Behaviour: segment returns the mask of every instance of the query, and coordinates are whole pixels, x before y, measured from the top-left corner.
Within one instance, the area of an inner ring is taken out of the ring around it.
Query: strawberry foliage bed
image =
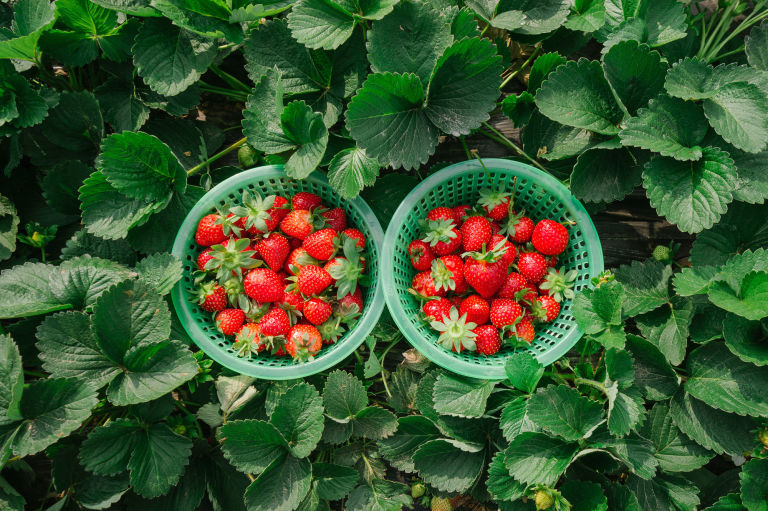
[[[768,209],[768,32],[766,0],[679,3],[673,0],[367,0],[267,0],[15,0],[0,7],[0,509],[400,510],[416,507],[518,510],[764,510],[768,499],[768,398]],[[605,274],[574,299],[574,317],[586,335],[566,357],[545,369],[524,353],[510,357],[505,381],[472,380],[440,370],[411,350],[386,314],[361,348],[340,367],[299,381],[267,382],[236,375],[215,364],[194,346],[173,314],[168,296],[183,267],[168,251],[187,210],[214,184],[258,163],[283,163],[290,177],[302,180],[318,167],[341,197],[366,196],[384,225],[407,190],[438,167],[431,158],[439,144],[462,146],[468,159],[484,157],[471,149],[478,136],[492,139],[517,158],[557,176],[595,212],[639,189],[660,216],[695,238],[688,258],[679,258],[673,245]],[[506,136],[487,120],[500,112],[521,130],[519,139]]]

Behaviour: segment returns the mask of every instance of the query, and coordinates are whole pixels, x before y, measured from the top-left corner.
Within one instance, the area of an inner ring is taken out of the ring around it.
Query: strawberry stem
[[[190,176],[194,175],[206,168],[212,163],[221,158],[227,154],[236,150],[242,146],[246,143],[246,138],[244,137],[225,149],[214,155],[203,162],[193,167],[187,171],[187,175]]]

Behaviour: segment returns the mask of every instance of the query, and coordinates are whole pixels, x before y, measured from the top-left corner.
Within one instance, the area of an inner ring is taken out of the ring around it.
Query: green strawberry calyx
[[[560,302],[564,299],[572,300],[575,295],[573,289],[574,284],[579,272],[575,270],[566,271],[564,267],[556,271],[554,268],[549,268],[548,272],[539,288],[546,291],[548,295],[552,297],[555,301]]]
[[[476,347],[475,342],[476,334],[472,331],[477,325],[472,322],[467,322],[467,315],[465,314],[460,316],[458,311],[455,307],[450,310],[449,316],[441,321],[435,321],[429,322],[433,329],[437,330],[440,334],[437,343],[447,349],[459,352],[463,349],[475,351]]]

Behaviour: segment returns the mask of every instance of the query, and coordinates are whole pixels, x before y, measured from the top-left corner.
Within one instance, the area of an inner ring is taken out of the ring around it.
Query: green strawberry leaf
[[[404,0],[395,7],[391,14],[378,21],[374,22],[368,36],[368,59],[374,73],[384,73],[415,74],[426,89],[438,59],[452,41],[450,28],[445,19],[429,3]],[[481,82],[475,82],[475,86],[481,85]],[[450,84],[442,83],[442,87]]]
[[[21,420],[19,405],[22,395],[24,382],[22,360],[17,346],[8,334],[2,334],[0,338],[0,423],[5,424],[10,421]],[[0,466],[4,465],[6,460],[1,449],[0,452]]]
[[[625,300],[623,304],[623,312],[625,316],[631,317],[654,310],[669,301],[669,280],[672,275],[672,268],[657,261],[650,259],[643,262],[634,261],[629,265],[622,265],[615,272],[616,279],[621,282],[625,290]]]
[[[689,329],[694,313],[693,302],[689,299],[675,296],[669,303],[662,307],[641,315],[636,318],[637,325],[644,337],[656,345],[672,365],[679,365],[685,357],[686,349],[689,336]]]
[[[695,511],[700,503],[698,496],[699,489],[691,482],[681,476],[666,474],[647,480],[632,476],[628,479],[626,484],[635,494],[639,503],[643,509],[676,509],[680,511]]]
[[[123,472],[133,452],[136,441],[136,433],[141,429],[140,425],[131,419],[119,418],[102,426],[94,428],[83,442],[79,454],[79,458],[83,466],[88,470],[98,475],[113,475]]]
[[[643,408],[643,399],[639,390],[635,387],[631,387],[620,390],[618,385],[615,381],[612,385],[607,386],[608,396],[608,419],[607,423],[610,433],[618,438],[624,437],[639,426],[645,420],[645,408]]]
[[[669,158],[657,156],[651,159],[646,165],[643,174],[643,183],[652,206],[669,221],[685,232],[696,233],[709,228],[718,221],[733,198],[732,193],[738,183],[733,161],[726,153],[716,148],[708,147],[703,149],[702,159],[696,162],[682,162]]]
[[[136,71],[153,91],[166,96],[174,96],[182,92],[197,81],[212,62],[216,52],[216,45],[210,40],[180,28],[163,19],[149,19],[144,22],[139,30],[132,50]]]
[[[557,482],[578,451],[578,445],[554,438],[542,433],[525,432],[519,435],[512,441],[504,453],[504,463],[510,474],[518,481],[525,484],[541,484],[552,486]]]
[[[292,454],[300,458],[306,457],[313,451],[321,437],[323,428],[323,407],[321,397],[314,387],[305,383],[300,383],[290,388],[279,398],[278,405],[271,415],[270,422],[284,437]]]
[[[685,385],[686,390],[694,397],[701,400],[707,404],[724,411],[744,415],[748,413],[762,417],[768,416],[768,405],[760,397],[760,391],[768,380],[768,369],[744,362],[736,357],[721,343],[709,343],[694,350],[688,357],[687,366],[690,376]]]
[[[709,300],[717,306],[735,314],[751,320],[760,320],[768,315],[768,271],[752,271],[744,276],[738,290],[733,289],[728,283],[721,281],[714,282],[710,287],[708,293]]]
[[[751,153],[757,153],[766,148],[768,137],[768,100],[763,90],[751,83],[736,82],[727,84],[717,90],[711,98],[704,101],[704,112],[714,130],[727,141],[738,148]]]
[[[756,425],[751,418],[724,412],[706,405],[705,403],[692,397],[681,389],[674,397],[670,403],[670,412],[675,423],[683,433],[704,447],[719,453],[737,454],[752,448],[754,443],[752,431]]]
[[[361,381],[351,374],[337,369],[329,374],[323,392],[323,402],[325,413],[336,421],[344,423],[349,422],[358,413],[368,405],[368,399],[365,390]]]
[[[71,303],[62,303],[51,290],[49,284],[52,266],[44,263],[36,263],[29,262],[0,271],[0,318],[4,319],[43,314],[73,307]]]
[[[591,510],[598,511],[608,511],[608,501],[601,487],[598,483],[571,480],[563,484],[559,489],[563,497],[573,504],[571,511],[587,511]]]
[[[559,66],[565,63],[567,59],[556,52],[545,53],[537,57],[530,69],[528,83],[528,91],[535,94],[549,74]]]
[[[710,229],[699,234],[693,244],[689,259],[693,265],[699,266],[724,264],[729,258],[746,250],[754,250],[768,245],[768,218],[764,215],[768,214],[768,205],[749,205],[735,201],[729,206],[728,211],[723,217],[721,221]]]
[[[249,511],[290,511],[296,509],[310,490],[312,475],[312,465],[307,459],[300,459],[284,453],[267,467],[246,490],[244,497],[246,506]]]
[[[500,77],[502,70],[501,57],[496,54],[496,48],[490,41],[479,38],[466,38],[446,48],[437,61],[428,83],[425,114],[432,123],[444,132],[455,136],[467,134],[489,118],[489,112],[494,108],[499,95]]]
[[[495,27],[507,30],[513,33],[524,35],[535,35],[553,32],[565,22],[570,10],[570,2],[566,0],[545,0],[541,1],[527,0],[507,0],[509,1],[490,2],[486,8],[482,8],[477,13],[486,18]],[[479,2],[473,2],[467,4],[474,9]]]
[[[479,418],[484,414],[487,400],[495,386],[495,382],[464,377],[445,372],[441,372],[436,381],[433,392],[434,408],[440,414],[462,417]]]
[[[370,485],[364,484],[357,487],[350,495],[346,503],[346,509],[349,511],[399,511],[405,506],[412,506],[413,501],[409,493],[409,487],[405,484],[376,478],[370,481]]]
[[[518,95],[514,94],[510,94],[503,99],[501,103],[502,113],[511,119],[515,127],[523,127],[529,122],[532,115],[535,110],[535,98],[531,93],[524,91]]]
[[[706,508],[705,511],[744,511],[745,507],[742,504],[740,496],[734,493],[730,493],[721,497],[712,505]]]
[[[647,109],[639,109],[637,117],[630,118],[619,135],[623,144],[639,147],[659,153],[663,156],[667,156],[680,160],[699,160],[702,156],[702,149],[699,145],[702,141],[707,130],[703,110],[693,102],[688,102],[662,95],[649,103]]]
[[[759,249],[747,250],[732,257],[723,265],[719,269],[711,279],[711,282],[722,281],[726,282],[732,289],[740,289],[742,283],[746,275],[751,272],[768,272],[768,250],[759,247]]]
[[[109,385],[106,395],[113,404],[120,406],[139,403],[159,398],[195,376],[199,370],[197,362],[194,356],[184,344],[179,341],[166,341],[158,343],[141,345],[132,347],[126,352],[121,365],[122,372],[116,375]]]
[[[545,388],[541,388],[529,398],[527,406],[527,413],[529,420],[544,430],[554,435],[561,437],[567,441],[575,441],[589,437],[594,430],[603,420],[603,410],[600,404],[580,395],[577,390],[568,387],[551,385]]]
[[[103,353],[98,345],[98,341],[91,328],[90,316],[82,312],[71,311],[58,313],[47,317],[40,325],[37,330],[39,357],[43,363],[43,368],[54,377],[73,378],[79,378],[89,382],[96,388],[100,388],[115,377],[119,372],[119,368]],[[66,353],[65,358],[60,355]]]
[[[132,272],[117,263],[111,261],[90,257],[77,257],[65,261],[59,266],[57,271],[49,276],[49,286],[54,295],[63,303],[70,303],[77,308],[89,307],[94,304],[101,294],[115,284],[134,276]]]
[[[735,355],[745,362],[749,362],[759,366],[763,366],[768,365],[768,344],[766,344],[766,336],[760,322],[756,321],[752,321],[728,312],[722,324],[722,335],[729,350]]]
[[[512,386],[524,392],[530,394],[535,390],[538,383],[544,373],[544,368],[529,352],[516,352],[509,357],[505,364],[505,371],[508,379]]]
[[[710,285],[712,280],[718,272],[717,266],[700,266],[698,267],[686,268],[682,271],[676,274],[673,279],[673,285],[678,296],[689,296],[706,293]]]
[[[155,253],[143,259],[137,264],[135,269],[139,276],[139,279],[155,288],[159,294],[164,295],[168,294],[176,283],[181,279],[183,271],[182,262],[175,256],[168,253]]]
[[[669,472],[687,472],[698,469],[713,458],[714,454],[687,437],[680,430],[673,422],[669,404],[662,402],[655,404],[648,414],[648,419],[639,433],[653,443],[656,451],[655,456],[658,460],[660,469]]]
[[[56,3],[56,13],[59,20],[71,30],[51,30],[43,34],[40,40],[41,46],[44,51],[65,64],[79,66],[89,63],[98,57],[100,46],[105,45],[110,49],[113,40],[119,38],[120,34],[117,28],[117,14],[94,3],[81,0],[67,0]]]
[[[576,164],[573,168],[570,185],[572,193],[581,200],[592,202],[612,202],[623,198],[634,190],[642,181],[642,165],[630,151],[623,149],[610,149],[592,148],[579,154]]]
[[[628,351],[622,351],[615,349],[608,349],[605,353],[605,363],[607,375],[610,380],[617,383],[619,388],[623,390],[633,385],[634,379],[634,361],[631,355]]]
[[[366,186],[372,186],[379,174],[380,165],[376,159],[368,157],[363,149],[355,147],[340,151],[334,156],[329,165],[328,172],[328,178],[331,185],[336,192],[344,198],[349,199],[356,197]]]
[[[704,99],[712,96],[715,93],[710,84],[713,68],[703,61],[697,58],[686,58],[672,65],[667,74],[665,81],[665,88],[671,96],[686,100],[695,99]]]
[[[136,96],[131,84],[115,79],[110,79],[95,90],[100,105],[103,111],[104,120],[111,125],[116,132],[131,131],[137,131],[149,120],[150,108]]]
[[[474,14],[469,8],[465,7],[461,9],[446,9],[440,14],[445,14],[452,17],[451,26],[451,32],[456,42],[467,37],[480,37],[480,32]]]
[[[501,502],[506,501],[514,501],[521,498],[526,490],[526,486],[515,480],[510,474],[504,463],[504,455],[503,451],[499,451],[494,456],[488,468],[488,477],[486,484],[488,491],[494,500]]]
[[[355,488],[358,478],[358,473],[354,468],[338,465],[326,463],[313,463],[312,468],[313,484],[318,497],[325,500],[336,500],[344,498]]]
[[[13,442],[13,451],[15,455],[22,457],[34,454],[55,443],[60,438],[68,435],[77,429],[90,415],[98,400],[95,389],[86,382],[63,378],[49,378],[36,381],[24,389],[19,406],[19,412],[23,421],[20,429]]]
[[[606,24],[603,28],[601,39],[606,39],[604,45],[605,51],[618,42],[633,39],[653,47],[660,46],[685,37],[687,28],[686,15],[682,6],[674,0],[650,1],[651,0],[625,1],[609,0],[606,4]]]
[[[232,3],[219,0],[152,0],[151,5],[177,26],[206,38],[223,38],[233,43],[240,43],[243,38],[243,28],[239,22],[232,20],[235,16],[231,9]]]
[[[571,11],[563,25],[570,30],[586,32],[593,32],[601,28],[605,22],[605,6],[603,1],[595,0],[575,0],[571,7]]]
[[[522,140],[524,148],[529,155],[549,161],[559,160],[578,155],[594,144],[594,136],[589,130],[570,127],[553,121],[543,115],[539,111],[534,111],[522,134]]]
[[[679,379],[672,367],[668,362],[662,352],[652,343],[638,336],[628,334],[626,347],[634,361],[634,384],[648,400],[660,401],[672,397],[679,386]]]
[[[611,436],[606,429],[601,429],[592,438],[589,445],[604,451],[617,460],[625,464],[631,472],[643,479],[652,479],[655,475],[658,461],[654,456],[654,447],[650,441],[633,433],[623,438],[616,438]]]
[[[311,51],[293,39],[285,21],[278,19],[272,19],[251,31],[244,45],[244,51],[246,62],[246,70],[254,83],[260,82],[267,73],[277,67],[282,78],[282,83],[285,93],[292,94],[321,91],[330,85],[331,77],[331,63],[327,55],[320,51]]]
[[[764,71],[768,71],[768,23],[764,22],[759,25],[754,26],[750,32],[745,38],[745,52],[749,64],[753,67]]]
[[[499,425],[503,435],[507,440],[511,441],[520,434],[526,432],[537,432],[541,430],[531,419],[528,414],[527,407],[527,399],[521,396],[515,399],[506,405],[502,411]]]
[[[111,288],[100,296],[93,307],[93,330],[96,336],[100,350],[116,364],[121,364],[130,348],[154,344],[167,340],[170,335],[170,312],[167,305],[152,287],[139,280],[127,280]]]
[[[749,510],[758,510],[764,508],[768,499],[768,460],[762,459],[752,459],[743,465],[739,478],[741,482],[741,499],[744,506]]]
[[[359,411],[353,418],[351,422],[353,435],[368,438],[374,440],[385,438],[393,434],[397,428],[397,418],[393,413],[378,406],[369,406]]]
[[[651,51],[649,47],[636,41],[631,40],[618,43],[610,48],[608,52],[604,54],[602,63],[605,75],[619,99],[630,115],[636,115],[639,109],[647,104],[649,100],[663,92],[666,72],[668,68],[667,64],[661,61],[661,55],[656,51]]]
[[[315,112],[303,101],[294,101],[285,106],[279,120],[285,135],[292,143],[296,149],[285,164],[285,171],[287,175],[296,179],[303,179],[309,176],[319,164],[326,149],[328,141],[328,131],[323,121],[322,114]]]
[[[425,94],[419,79],[415,74],[397,74],[386,73],[369,75],[362,87],[349,103],[346,115],[346,123],[350,133],[360,147],[371,157],[382,163],[409,169],[425,163],[433,152],[438,140],[438,130],[428,119],[423,108]]]
[[[621,318],[621,311],[625,293],[623,286],[617,280],[602,284],[599,288],[588,288],[576,295],[573,308],[573,313],[579,327],[583,332],[591,336],[606,347],[623,348],[626,339]]]
[[[396,433],[378,442],[379,451],[385,459],[398,469],[407,472],[415,472],[413,452],[420,446],[432,440],[438,439],[441,435],[437,427],[426,417],[418,415],[410,415],[398,418],[398,425]]]
[[[254,88],[249,98],[244,111],[243,130],[249,144],[254,148],[271,154],[290,150],[296,147],[283,131],[280,120],[283,109],[283,91],[282,87],[283,81],[279,71],[270,69],[261,79]]]
[[[486,463],[484,451],[469,452],[456,446],[452,440],[438,439],[422,444],[413,454],[413,460],[415,469],[423,480],[439,490],[451,492],[461,492],[467,490],[480,476]]]
[[[734,149],[729,152],[737,168],[740,184],[740,186],[733,192],[734,200],[740,201],[752,204],[764,203],[768,196],[768,178],[762,170],[768,165],[768,151],[764,151],[754,154],[748,153]]]
[[[49,115],[41,125],[43,133],[53,145],[72,151],[95,152],[104,134],[103,120],[96,97],[88,91],[80,92],[65,92],[60,95],[58,104],[49,111]]]
[[[357,22],[353,13],[349,12],[339,4],[330,0],[300,0],[294,4],[288,17],[288,25],[294,38],[301,44],[314,49],[323,48],[328,50],[337,48],[347,40],[352,34]]]
[[[266,422],[252,419],[229,421],[220,428],[219,437],[224,455],[235,467],[244,472],[259,474],[275,461],[283,456],[287,451],[288,445],[285,439],[275,426]]]
[[[622,120],[623,114],[613,95],[609,84],[606,80],[599,62],[581,59],[577,62],[573,60],[561,66],[551,73],[536,94],[536,104],[544,115],[559,123],[608,135],[615,135],[620,131],[618,125]]]
[[[54,24],[56,17],[55,5],[47,0],[20,0],[13,5],[13,19],[9,28],[5,27],[0,30],[0,59],[17,59],[34,61],[36,56],[37,43],[41,35]]]

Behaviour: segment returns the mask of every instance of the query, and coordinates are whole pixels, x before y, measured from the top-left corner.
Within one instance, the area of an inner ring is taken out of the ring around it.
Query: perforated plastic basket
[[[577,270],[578,274],[574,287],[577,291],[587,286],[591,278],[603,271],[603,257],[600,242],[594,226],[585,209],[562,184],[551,176],[533,167],[514,161],[499,159],[482,159],[492,178],[490,183],[479,161],[467,161],[450,166],[428,177],[409,193],[396,211],[387,229],[382,254],[382,280],[386,302],[393,318],[410,343],[432,361],[447,369],[466,376],[488,379],[504,379],[504,363],[513,350],[505,349],[492,356],[485,356],[466,351],[455,353],[436,344],[438,333],[419,320],[419,302],[407,291],[416,272],[410,263],[407,252],[408,243],[420,236],[419,220],[425,218],[429,209],[444,205],[476,204],[480,189],[502,185],[508,192],[513,190],[513,179],[517,176],[517,186],[514,200],[516,210],[524,209],[533,220],[549,218],[559,221],[574,220],[576,225],[568,226],[570,242],[565,252],[558,257],[558,267]],[[527,350],[546,366],[566,353],[582,335],[573,318],[571,300],[564,300],[559,317],[552,323],[538,326],[535,339]]]
[[[380,276],[379,258],[383,235],[381,227],[373,212],[363,199],[343,200],[334,193],[324,175],[315,173],[304,180],[295,180],[285,175],[282,165],[270,165],[244,171],[224,181],[206,193],[187,215],[176,237],[172,253],[180,258],[184,267],[183,277],[171,292],[175,310],[184,328],[197,345],[211,358],[226,367],[243,374],[265,379],[294,379],[317,373],[340,363],[359,346],[377,323],[384,306]],[[258,191],[263,195],[276,194],[288,196],[305,190],[319,195],[327,206],[344,208],[349,224],[359,229],[366,236],[366,271],[369,277],[369,287],[363,288],[364,310],[355,326],[334,344],[323,348],[313,361],[301,364],[294,363],[290,357],[254,356],[249,359],[237,357],[231,348],[232,340],[224,336],[216,329],[210,313],[203,311],[194,300],[192,274],[196,268],[196,258],[202,248],[194,242],[194,234],[200,218],[218,207],[239,202],[245,189]]]

